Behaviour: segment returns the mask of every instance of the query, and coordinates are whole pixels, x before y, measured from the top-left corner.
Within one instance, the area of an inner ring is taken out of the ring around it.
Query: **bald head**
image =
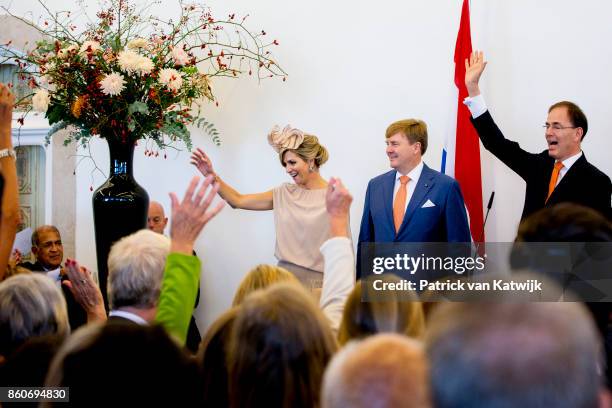
[[[379,334],[362,341],[348,343],[333,359],[325,372],[322,394],[322,407],[326,408],[397,407],[430,407],[428,385],[427,364],[423,348],[419,342],[398,334]]]
[[[160,203],[156,201],[151,201],[149,206],[147,224],[149,229],[160,234],[163,234],[168,220],[165,216],[164,209]]]

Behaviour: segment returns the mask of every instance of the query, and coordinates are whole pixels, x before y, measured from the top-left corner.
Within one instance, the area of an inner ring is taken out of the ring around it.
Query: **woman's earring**
[[[312,164],[309,168],[309,172],[312,173],[314,172],[314,167]]]

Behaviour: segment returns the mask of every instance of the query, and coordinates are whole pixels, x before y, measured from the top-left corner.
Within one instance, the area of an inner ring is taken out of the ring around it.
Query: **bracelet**
[[[15,150],[14,150],[10,148],[6,148],[4,149],[0,149],[0,158],[9,157],[13,157],[11,158],[16,159],[16,155]]]

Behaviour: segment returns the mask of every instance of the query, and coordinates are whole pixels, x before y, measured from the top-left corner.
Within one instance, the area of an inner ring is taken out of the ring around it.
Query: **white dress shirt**
[[[463,102],[467,106],[470,111],[472,116],[474,119],[478,117],[487,111],[486,103],[482,94],[472,97],[466,97]],[[558,176],[556,186],[558,185],[561,180],[574,163],[583,155],[582,150],[580,152],[562,161],[563,165]]]
[[[139,316],[133,313],[125,311],[117,310],[113,310],[109,313],[109,317],[114,316],[121,317],[129,320],[140,325],[145,326],[149,324],[148,322]]]

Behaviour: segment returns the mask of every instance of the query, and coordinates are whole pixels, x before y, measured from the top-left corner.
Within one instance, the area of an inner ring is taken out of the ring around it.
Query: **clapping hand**
[[[87,314],[88,322],[99,320],[103,321],[106,320],[106,312],[104,308],[104,304],[102,294],[98,286],[94,281],[90,271],[78,264],[76,260],[66,259],[64,271],[70,280],[62,280],[62,284],[70,289],[75,299],[83,308]]]
[[[465,60],[465,83],[468,93],[470,97],[476,96],[480,94],[479,85],[479,80],[487,64],[484,60],[484,55],[482,51],[475,51],[471,53],[470,58]]]

